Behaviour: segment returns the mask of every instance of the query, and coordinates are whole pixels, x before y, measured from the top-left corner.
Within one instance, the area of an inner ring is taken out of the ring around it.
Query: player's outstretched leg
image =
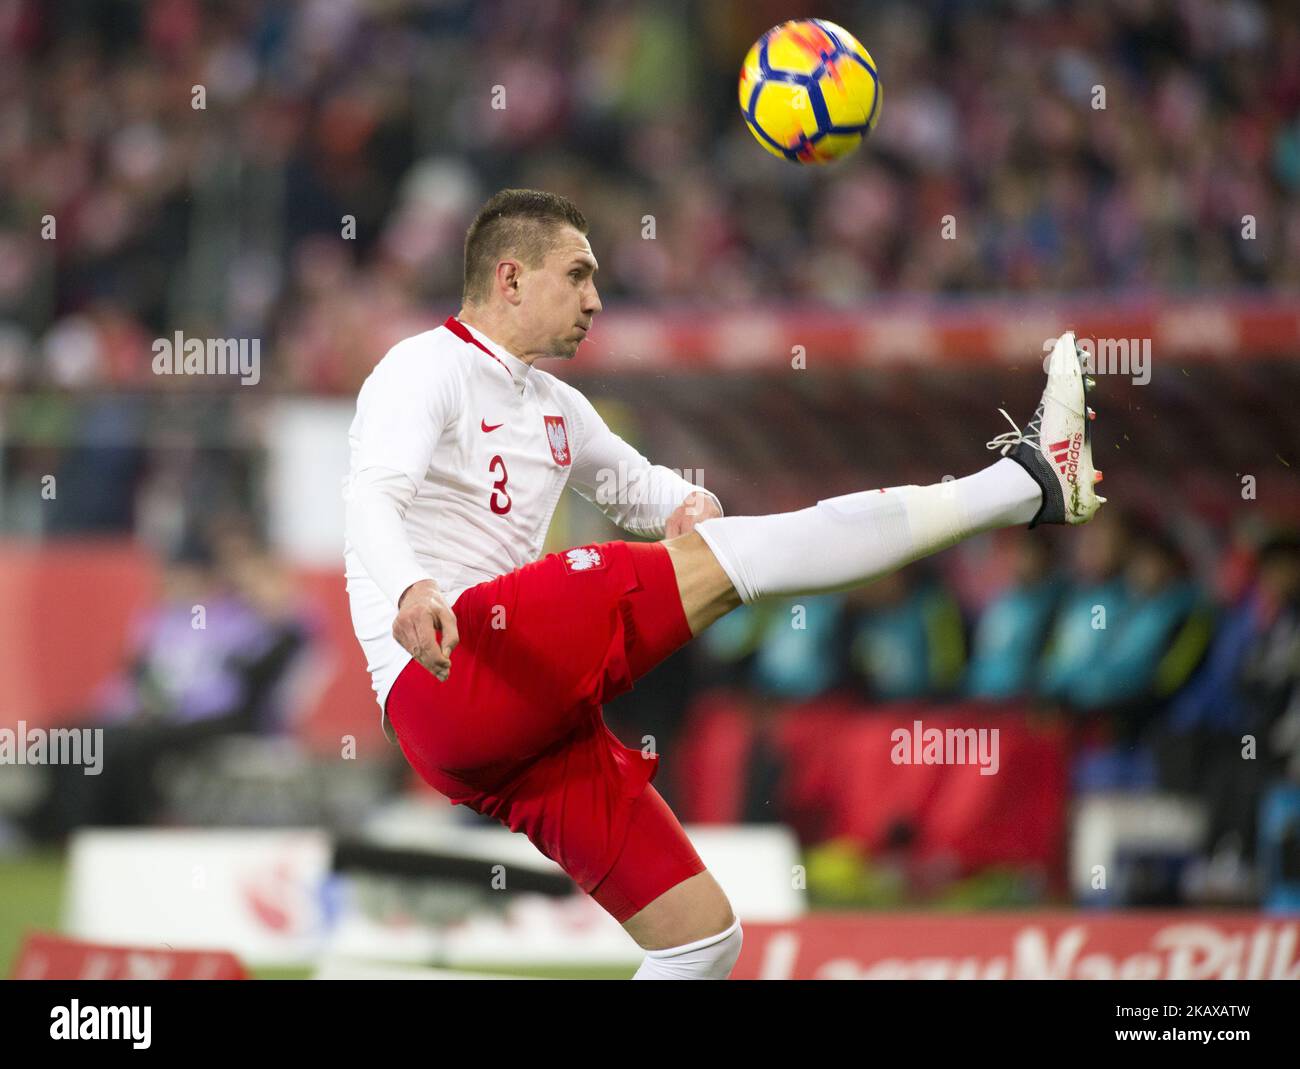
[[[748,603],[763,597],[826,593],[867,584],[917,559],[939,551],[979,532],[1020,524],[1079,524],[1088,521],[1105,499],[1096,495],[1095,484],[1102,478],[1092,465],[1091,412],[1084,399],[1093,384],[1085,375],[1084,356],[1070,331],[1057,340],[1049,360],[1047,384],[1036,412],[1023,431],[1016,427],[987,443],[1004,457],[975,475],[933,485],[889,487],[819,501],[815,507],[769,516],[716,518],[701,522],[692,533],[668,542],[691,632],[697,634],[739,602]]]
[[[862,585],[979,532],[1005,526],[1087,522],[1103,501],[1093,489],[1102,476],[1093,469],[1090,425],[1093,415],[1084,398],[1091,388],[1072,332],[1059,338],[1049,359],[1048,380],[1037,410],[1023,432],[1015,427],[987,444],[1003,458],[977,474],[939,485],[894,487],[825,500],[806,510],[760,517],[727,517],[703,521],[693,532],[666,542],[686,619],[694,636],[739,604],[763,597],[822,593]],[[674,884],[623,922],[648,954],[636,978],[726,977],[739,954],[742,933],[723,892],[706,870]],[[621,920],[618,903],[630,901],[651,860],[667,855],[664,845],[686,840],[670,814],[647,823],[644,834],[629,834],[629,843],[644,843],[641,853],[627,848],[609,883],[593,892]]]

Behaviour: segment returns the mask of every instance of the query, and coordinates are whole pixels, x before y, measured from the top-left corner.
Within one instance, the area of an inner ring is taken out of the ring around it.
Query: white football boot
[[[988,442],[986,446],[1019,463],[1042,487],[1043,504],[1029,525],[1031,529],[1041,523],[1079,525],[1088,521],[1106,499],[1097,495],[1094,486],[1102,481],[1102,473],[1093,467],[1091,425],[1096,413],[1085,404],[1085,396],[1095,388],[1095,381],[1086,375],[1085,354],[1077,345],[1074,332],[1069,331],[1056,340],[1048,362],[1048,381],[1036,412],[1022,433],[1005,410],[999,409],[1014,429]]]

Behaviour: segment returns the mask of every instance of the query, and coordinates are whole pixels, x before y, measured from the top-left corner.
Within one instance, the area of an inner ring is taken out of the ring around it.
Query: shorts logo
[[[572,572],[586,571],[604,567],[605,563],[599,550],[593,547],[581,547],[566,551],[563,556],[564,561],[567,571]]]
[[[568,466],[572,463],[566,426],[563,416],[552,416],[546,415],[544,419],[547,438],[553,457],[557,465]]]

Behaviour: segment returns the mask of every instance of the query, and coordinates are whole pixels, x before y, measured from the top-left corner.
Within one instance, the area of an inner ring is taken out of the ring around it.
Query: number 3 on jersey
[[[490,507],[494,514],[505,515],[510,511],[512,503],[506,488],[508,477],[505,463],[501,455],[494,455],[488,468],[494,475],[500,467],[500,477],[493,485],[493,490],[490,500]],[[503,500],[498,501],[498,493]]]

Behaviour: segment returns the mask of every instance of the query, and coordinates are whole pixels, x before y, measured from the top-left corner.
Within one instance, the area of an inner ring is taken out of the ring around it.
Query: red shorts
[[[389,693],[385,710],[407,759],[424,780],[447,797],[523,833],[621,923],[704,866],[673,814],[649,783],[658,771],[658,756],[623,746],[604,723],[601,704],[630,689],[634,682],[691,638],[669,554],[662,544],[615,541],[558,552],[464,591],[453,605],[459,637],[448,682],[440,683],[415,659],[408,663]]]

